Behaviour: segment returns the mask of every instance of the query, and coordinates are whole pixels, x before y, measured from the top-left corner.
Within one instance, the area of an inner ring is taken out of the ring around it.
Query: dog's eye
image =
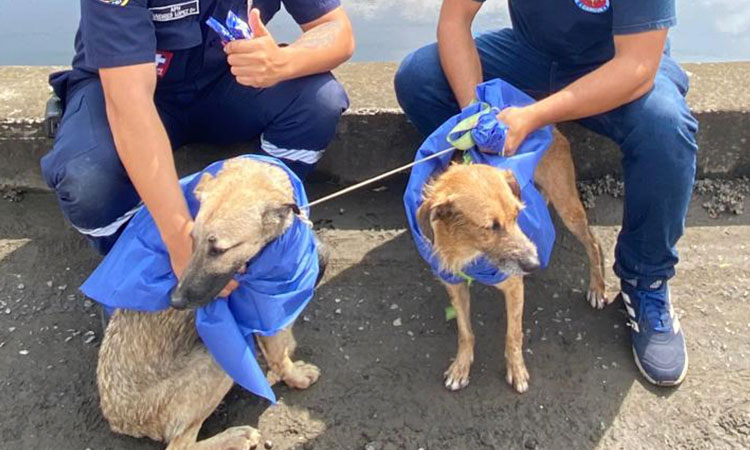
[[[501,228],[501,226],[498,220],[494,220],[492,224],[491,229],[494,231],[499,231]]]

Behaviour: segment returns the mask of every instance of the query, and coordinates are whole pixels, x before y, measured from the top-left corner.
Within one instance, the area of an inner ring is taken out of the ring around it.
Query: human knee
[[[127,192],[126,198],[122,198],[123,194],[122,183],[118,182],[119,174],[113,174],[83,155],[56,166],[43,162],[42,167],[43,174],[47,182],[56,194],[64,214],[73,225],[80,229],[97,229],[108,225],[119,216],[113,209],[118,206],[113,203],[124,201],[138,203],[137,195],[133,192]]]
[[[659,98],[649,99],[633,119],[633,124],[624,144],[633,147],[634,155],[641,162],[652,165],[667,173],[681,172],[692,178],[695,168],[697,145],[695,137],[698,127],[698,122],[692,115],[682,97],[676,98]]]
[[[418,102],[418,94],[423,91],[424,87],[432,85],[431,78],[434,76],[433,71],[440,68],[439,58],[436,45],[432,44],[416,50],[406,56],[401,63],[394,77],[394,86],[397,99],[402,108],[408,113],[412,106]]]
[[[310,107],[305,109],[308,113],[305,122],[315,130],[316,134],[325,136],[324,140],[331,140],[339,120],[344,111],[348,108],[349,104],[348,97],[342,85],[330,74],[323,74],[312,78],[309,85],[303,90],[303,95],[307,97]]]

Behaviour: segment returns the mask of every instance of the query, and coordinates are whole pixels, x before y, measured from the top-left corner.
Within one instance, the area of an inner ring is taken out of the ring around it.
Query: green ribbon
[[[475,280],[474,278],[468,275],[464,272],[463,271],[459,271],[455,273],[455,275],[463,279],[467,282],[468,286],[471,287],[471,286]]]
[[[481,116],[491,111],[491,106],[485,102],[480,102],[481,106],[480,111],[460,121],[448,134],[446,139],[455,149],[464,151],[463,158],[463,164],[469,164],[474,163],[468,150],[476,146],[470,131],[476,127],[480,117]],[[475,100],[472,104],[476,103]]]
[[[460,121],[448,134],[446,139],[456,150],[460,150],[464,152],[463,157],[464,164],[469,164],[473,163],[470,153],[467,151],[476,146],[476,145],[471,135],[470,131],[476,127],[480,117],[481,116],[491,111],[491,106],[485,102],[481,102],[481,106],[480,111]],[[475,279],[462,271],[457,271],[455,275],[465,280],[470,288]],[[477,103],[474,100],[472,104]]]
[[[491,111],[491,107],[488,103],[482,102],[480,111],[460,121],[447,135],[447,141],[455,148],[459,150],[466,151],[475,146],[475,143],[471,135],[470,131],[476,127],[480,116],[481,116]]]

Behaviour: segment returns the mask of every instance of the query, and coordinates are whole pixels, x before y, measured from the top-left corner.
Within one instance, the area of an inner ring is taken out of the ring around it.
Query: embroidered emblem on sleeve
[[[610,6],[610,0],[574,0],[577,6],[585,11],[593,13],[602,13],[608,10]]]
[[[131,0],[99,0],[100,2],[117,6],[126,6],[129,2]]]

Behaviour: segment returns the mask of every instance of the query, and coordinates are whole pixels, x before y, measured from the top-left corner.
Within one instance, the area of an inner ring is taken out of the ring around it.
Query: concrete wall
[[[339,68],[335,73],[346,87],[351,99],[351,108],[342,119],[336,138],[320,165],[319,174],[346,183],[358,181],[412,160],[420,139],[399,108],[392,89],[393,74],[396,68],[395,63],[352,63]],[[700,122],[699,176],[716,177],[731,177],[750,174],[750,89],[746,86],[750,78],[750,62],[710,64],[685,64],[692,84],[688,100],[694,113]],[[53,144],[43,136],[42,117],[45,103],[50,91],[46,83],[47,75],[59,67],[0,67],[0,183],[33,188],[46,188],[39,174],[38,160]],[[612,142],[573,124],[564,124],[561,128],[572,140],[579,178],[588,179],[619,172],[619,152]],[[178,167],[183,174],[193,171],[227,155],[247,152],[258,143],[250,143],[229,148],[218,148],[210,146],[188,146],[177,152]]]

